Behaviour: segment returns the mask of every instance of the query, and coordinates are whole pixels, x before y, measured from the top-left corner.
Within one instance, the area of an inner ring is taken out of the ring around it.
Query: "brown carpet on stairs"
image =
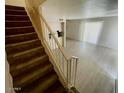
[[[66,93],[64,88],[60,82],[56,73],[55,72],[51,63],[49,60],[49,58],[45,52],[43,47],[41,44],[40,40],[39,40],[37,35],[27,14],[24,8],[15,6],[5,5],[5,44],[7,56],[8,61],[10,65],[10,72],[13,78],[13,87],[17,90],[14,90],[18,93]],[[19,90],[17,89],[18,87],[19,89]]]

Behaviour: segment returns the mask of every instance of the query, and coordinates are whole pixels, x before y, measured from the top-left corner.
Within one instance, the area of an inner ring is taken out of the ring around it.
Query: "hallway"
[[[78,68],[77,79],[77,84],[76,86],[80,92],[81,93],[114,93],[114,88],[115,80],[117,77],[117,51],[107,48],[101,46],[97,46],[93,44],[81,42],[67,39],[67,47],[64,49],[67,51],[72,55],[74,56],[78,56],[79,58]]]

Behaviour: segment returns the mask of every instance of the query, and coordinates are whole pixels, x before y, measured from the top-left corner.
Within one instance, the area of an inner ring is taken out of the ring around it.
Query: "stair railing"
[[[64,79],[66,83],[66,87],[68,90],[69,92],[71,88],[71,87],[75,87],[76,80],[77,68],[78,58],[74,56],[71,56],[67,55],[67,54],[64,50],[64,49],[59,42],[56,36],[56,33],[53,32],[45,19],[41,14],[40,16],[41,18],[42,28],[44,28],[42,32],[43,34],[43,41],[49,49],[52,54],[53,57],[56,62],[55,62],[58,69],[61,74],[62,78]]]
[[[51,29],[47,22],[41,14],[39,14],[39,5],[42,5],[40,4],[46,1],[44,0],[37,0],[37,3],[36,0],[25,0],[25,4],[26,6],[25,8],[30,19],[31,20],[36,32],[38,33],[38,36],[39,38],[42,42],[43,46],[45,46],[45,50],[48,51],[50,58],[52,58],[55,69],[57,69],[56,73],[57,72],[59,72],[59,75],[60,81],[64,82],[64,84],[62,83],[65,87],[66,88],[67,88],[69,93],[71,92],[74,93],[78,93],[74,91],[73,90],[77,89],[75,88],[76,80],[77,68],[78,58],[73,56],[68,55],[64,50],[64,49],[59,42],[57,37],[56,36],[56,35]]]

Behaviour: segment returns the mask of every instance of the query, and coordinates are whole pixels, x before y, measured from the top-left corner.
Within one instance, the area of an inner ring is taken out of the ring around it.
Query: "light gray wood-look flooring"
[[[80,93],[114,93],[115,81],[116,78],[117,80],[117,75],[118,69],[117,63],[118,65],[117,59],[118,61],[117,54],[118,56],[117,51],[112,49],[100,46],[88,43],[82,42],[71,40],[67,40],[67,45],[65,49],[70,55],[73,55],[79,57],[78,67],[77,76],[76,87]]]

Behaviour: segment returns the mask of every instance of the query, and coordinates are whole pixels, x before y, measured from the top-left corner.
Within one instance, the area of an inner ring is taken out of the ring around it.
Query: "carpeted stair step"
[[[42,65],[38,67],[33,70],[29,71],[31,72],[25,73],[24,73],[17,78],[14,79],[14,87],[21,87],[22,88],[28,85],[29,87],[31,83],[36,80],[42,77],[51,71],[52,71],[53,68],[51,64],[44,64],[46,65]]]
[[[35,32],[33,27],[31,26],[26,26],[22,27],[6,27],[5,29],[6,33],[5,31],[7,37],[7,35],[12,35],[21,34],[28,33]]]
[[[32,23],[28,20],[29,21],[26,20],[24,21],[5,21],[5,27],[21,27],[28,26],[32,26]]]
[[[11,9],[5,9],[5,15],[10,15],[8,14],[15,15],[27,15],[26,11],[24,10]]]
[[[41,56],[45,54],[44,48],[42,47],[35,47],[37,48],[30,49],[23,52],[20,52],[13,55],[8,55],[7,59],[9,60],[10,65],[14,64],[12,65],[16,64],[19,64],[25,62],[26,62],[35,58],[36,57],[37,57]]]
[[[46,93],[44,91],[46,90],[53,85],[54,85],[54,84],[58,79],[58,78],[55,72],[51,72],[49,73],[45,76],[44,77],[39,79],[39,80],[36,81],[31,84],[30,85],[29,87],[22,89],[23,90],[18,93]]]
[[[17,43],[11,44],[7,44],[6,47],[6,51],[8,55],[11,54],[17,53],[20,52],[25,51],[29,49],[35,48],[41,46],[41,41],[38,39],[33,39],[35,40],[31,40]],[[16,51],[15,52],[15,50],[16,50]]]
[[[29,17],[26,15],[9,15],[11,14],[7,15],[6,13],[5,18],[5,20],[8,21],[24,21],[29,20]]]
[[[36,32],[32,32],[30,33],[20,34],[14,35],[10,35],[6,36],[5,40],[6,44],[10,44],[14,43],[27,41],[31,40],[36,39],[38,38]]]
[[[17,6],[5,5],[5,9],[9,9],[16,10],[25,10],[24,7]]]
[[[11,66],[10,71],[12,76],[15,77],[18,75],[23,73],[24,71],[24,73],[31,70],[32,69],[34,69],[34,67],[37,67],[42,64],[42,65],[49,61],[48,56],[46,55],[42,55],[44,56],[37,57],[31,60],[21,64]]]
[[[45,93],[65,93],[65,89],[64,88],[58,80],[56,83],[44,92]]]
[[[5,36],[5,43],[6,47],[7,59],[9,63],[10,67],[10,72],[12,76],[13,80],[13,87],[16,88],[21,88],[21,90],[15,90],[16,93],[66,93],[64,90],[64,88],[60,82],[58,77],[54,70],[54,69],[51,63],[47,54],[46,54],[44,49],[42,45],[41,46],[41,41],[39,40],[34,28],[26,12],[24,7],[20,7],[8,5],[6,5],[5,8],[5,29],[6,31]]]

